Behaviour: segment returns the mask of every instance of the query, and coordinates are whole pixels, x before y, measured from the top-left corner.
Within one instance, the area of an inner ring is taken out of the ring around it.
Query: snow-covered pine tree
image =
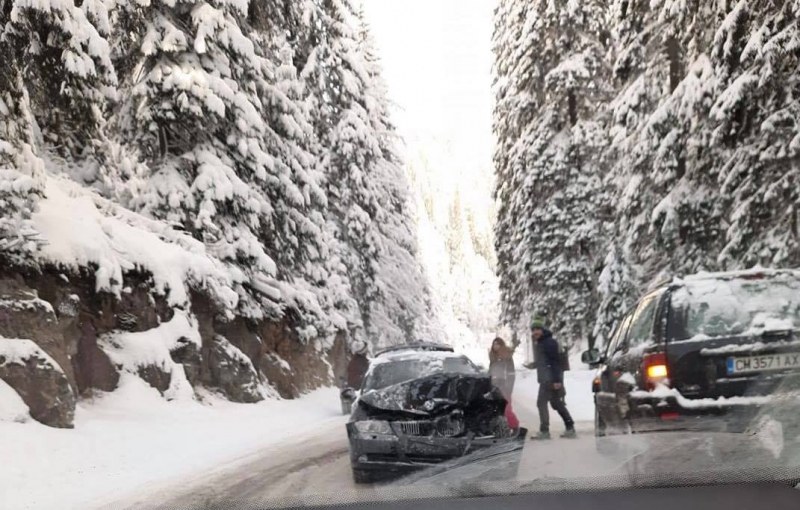
[[[32,251],[36,246],[36,235],[28,218],[35,208],[35,202],[44,189],[44,165],[40,155],[42,150],[54,151],[66,156],[95,156],[102,133],[107,102],[116,96],[116,78],[110,58],[108,44],[98,28],[104,33],[108,27],[104,6],[92,0],[87,0],[81,9],[72,2],[57,1],[37,2],[9,0],[0,4],[0,53],[3,57],[0,67],[0,249],[8,254]]]
[[[711,162],[701,126],[710,106],[713,78],[708,59],[701,52],[712,12],[708,6],[694,7],[670,1],[647,5],[631,4],[618,28],[621,44],[615,68],[616,76],[623,84],[614,105],[614,177],[619,184],[620,233],[627,241],[626,251],[635,255],[634,263],[645,285],[669,274],[684,274],[715,267],[715,254],[719,247],[720,211],[715,196],[716,184],[710,169]]]
[[[367,112],[363,105],[365,75],[362,68],[353,67],[362,64],[357,54],[357,41],[348,18],[353,16],[352,6],[345,2],[324,0],[318,3],[316,27],[313,37],[315,44],[304,72],[316,113],[314,121],[319,138],[329,150],[321,154],[321,165],[325,168],[333,231],[342,244],[343,260],[348,268],[348,274],[365,330],[370,331],[370,306],[377,298],[378,288],[376,284],[377,261],[381,247],[373,221],[378,214],[377,194],[369,175],[369,166],[378,155],[380,149],[368,123]]]
[[[664,55],[663,27],[659,24],[657,15],[648,2],[621,1],[613,5],[611,11],[612,40],[615,46],[612,72],[617,95],[610,105],[611,120],[608,126],[611,142],[607,152],[612,165],[607,180],[612,187],[614,198],[614,222],[602,277],[607,284],[601,284],[598,289],[600,305],[595,331],[598,338],[607,337],[615,321],[625,312],[631,301],[637,298],[640,273],[653,273],[653,269],[641,269],[638,264],[652,260],[656,267],[663,261],[654,259],[651,252],[645,257],[635,258],[643,243],[649,242],[650,214],[658,198],[651,189],[649,172],[644,171],[652,157],[640,143],[640,134],[644,129],[652,112],[663,98],[668,95],[679,79],[672,84]],[[623,291],[628,287],[612,285],[616,275],[631,275],[635,282],[630,295],[620,299],[614,294],[618,291]]]
[[[312,321],[317,332],[333,333],[332,324],[312,312],[316,306],[321,306],[325,316],[341,316],[334,321],[337,329],[351,329],[358,323],[354,305],[341,262],[337,243],[327,226],[328,205],[325,190],[325,175],[319,164],[319,155],[322,151],[314,131],[303,85],[293,61],[293,51],[284,33],[278,32],[273,39],[260,41],[262,48],[272,45],[277,48],[277,67],[264,69],[265,75],[273,77],[271,83],[264,81],[259,84],[258,89],[268,126],[268,146],[275,159],[275,169],[285,174],[290,182],[264,189],[275,209],[272,227],[262,240],[271,256],[277,261],[281,278],[293,285],[310,291],[318,303],[311,304],[301,300],[288,303],[300,310],[306,320]],[[266,59],[262,63],[270,65]]]
[[[204,241],[219,258],[230,263],[239,280],[246,281],[256,275],[276,275],[275,261],[266,253],[259,235],[270,228],[276,208],[262,191],[268,187],[289,188],[291,180],[288,174],[265,149],[268,127],[264,121],[256,91],[262,69],[261,58],[241,28],[247,4],[198,0],[182,2],[155,0],[146,4],[128,4],[142,11],[131,15],[145,19],[147,28],[139,47],[140,59],[126,107],[133,122],[123,127],[138,144],[142,155],[148,160],[151,171],[147,185],[137,200],[136,206],[156,217],[172,222]],[[302,203],[303,196],[294,186],[284,196]],[[263,310],[247,301],[247,313],[258,314]],[[248,294],[243,288],[239,294],[245,298]]]
[[[514,251],[519,239],[516,235],[516,220],[522,215],[517,206],[523,202],[517,198],[522,186],[523,171],[514,164],[518,161],[514,153],[521,131],[529,122],[536,108],[534,96],[535,86],[531,81],[532,73],[529,69],[534,60],[534,39],[523,37],[523,30],[529,30],[526,25],[530,3],[506,0],[498,2],[495,9],[492,48],[494,56],[493,75],[493,91],[495,98],[493,114],[493,131],[496,139],[493,160],[496,177],[494,195],[498,205],[494,234],[501,303],[501,320],[513,325],[521,319],[524,311],[521,298],[523,294],[521,275],[517,273],[518,266],[515,262]]]
[[[602,348],[606,343],[619,321],[634,303],[639,289],[637,275],[632,273],[633,267],[630,261],[630,254],[625,252],[624,241],[619,238],[619,232],[611,229],[611,241],[608,246],[602,270],[598,278],[597,285],[598,304],[591,346]]]
[[[0,253],[4,258],[19,262],[29,260],[28,254],[36,249],[36,234],[29,220],[44,186],[44,172],[43,163],[37,154],[33,131],[34,122],[25,85],[23,79],[22,60],[14,58],[4,58],[0,63]],[[9,40],[0,35],[0,54],[10,56],[14,54]],[[0,10],[0,25],[5,26],[8,22],[8,11]]]
[[[604,196],[602,151],[605,134],[602,126],[594,118],[605,97],[606,81],[603,60],[608,42],[602,6],[599,2],[557,4],[545,1],[528,4],[521,30],[511,37],[521,40],[531,53],[520,56],[499,80],[506,80],[528,95],[528,105],[504,106],[515,110],[523,123],[512,122],[511,144],[506,140],[505,154],[496,155],[495,161],[506,159],[505,170],[498,174],[498,197],[501,201],[502,225],[498,217],[497,244],[504,259],[499,269],[503,286],[504,319],[514,326],[521,326],[522,314],[546,313],[557,335],[569,343],[582,342],[592,334],[594,323],[594,294],[598,253],[602,244]],[[505,115],[498,105],[496,114]]]
[[[363,13],[357,15],[358,23],[358,48],[368,79],[365,89],[365,106],[380,149],[380,156],[371,173],[379,194],[377,203],[380,207],[377,226],[383,248],[380,254],[377,277],[380,284],[378,300],[372,303],[372,338],[380,338],[382,333],[380,323],[395,325],[395,334],[384,335],[384,343],[395,343],[410,339],[438,340],[441,329],[433,312],[432,296],[417,256],[418,252],[416,229],[417,225],[413,212],[410,184],[398,146],[399,138],[390,118],[388,94],[382,75],[382,71],[369,27],[364,20]]]
[[[365,334],[375,345],[389,345],[413,338],[418,320],[428,314],[428,308],[423,301],[427,295],[415,253],[415,245],[410,213],[408,185],[394,147],[394,131],[388,121],[385,93],[380,83],[377,62],[369,62],[369,41],[360,40],[356,31],[357,14],[349,0],[318,0],[310,14],[308,40],[312,46],[302,73],[308,91],[315,131],[325,151],[320,154],[320,162],[326,173],[326,186],[331,216],[329,226],[338,240],[354,296],[358,304]]]
[[[715,101],[710,113],[713,130],[710,136],[723,197],[726,201],[729,225],[725,234],[726,245],[718,257],[723,268],[751,267],[754,263],[766,266],[794,267],[800,264],[800,145],[800,94],[800,77],[797,72],[800,56],[800,5],[796,1],[762,2],[739,1],[734,4],[716,32],[711,49],[711,57],[717,81]]]
[[[249,2],[248,19],[252,28],[251,37],[265,56],[263,74],[267,79],[260,82],[257,88],[263,111],[269,127],[267,146],[276,159],[276,168],[288,172],[291,181],[303,197],[303,203],[287,200],[284,190],[274,186],[266,190],[271,201],[277,204],[272,230],[264,232],[263,240],[271,256],[277,261],[289,305],[298,310],[306,325],[304,331],[309,338],[317,334],[330,337],[336,330],[351,331],[360,328],[360,321],[341,257],[342,251],[327,226],[329,215],[324,173],[319,163],[322,147],[312,122],[312,115],[303,80],[299,76],[299,70],[308,56],[309,14],[314,6],[310,0],[296,1],[277,0],[268,2]]]
[[[714,192],[714,179],[710,172],[710,154],[706,147],[708,137],[702,134],[702,120],[708,111],[712,84],[708,60],[702,53],[715,14],[709,5],[664,0],[657,2],[619,2],[611,10],[614,53],[613,73],[617,96],[611,103],[610,143],[606,160],[615,162],[608,177],[614,196],[614,223],[598,293],[600,300],[595,331],[598,338],[606,338],[614,324],[646,287],[668,276],[715,268],[715,254],[719,247],[720,210]]]
[[[120,97],[124,98],[133,84],[141,78],[140,73],[144,71],[141,65],[143,57],[141,50],[143,39],[148,30],[147,21],[148,10],[150,6],[149,0],[117,0],[109,5],[109,34],[108,38],[111,52],[111,58],[119,81]]]
[[[271,0],[267,1],[249,1],[248,20],[251,26],[268,40],[276,44],[288,41],[293,53],[294,66],[298,69],[303,69],[311,49],[310,37],[315,32],[309,28],[314,19],[313,14],[316,8],[313,0]]]
[[[552,111],[549,117],[538,117],[540,124],[524,133],[521,142],[527,146],[525,163],[526,179],[520,199],[526,201],[518,207],[526,214],[517,219],[519,240],[514,251],[518,274],[522,275],[523,294],[521,298],[525,311],[546,314],[554,331],[566,342],[579,344],[590,338],[594,326],[596,273],[603,239],[604,223],[602,213],[605,204],[602,181],[603,166],[600,157],[604,133],[594,121],[580,121],[570,128],[561,127],[555,117],[564,112]]]
[[[3,59],[15,61],[20,65],[29,105],[47,147],[64,155],[81,156],[91,154],[96,148],[98,139],[102,137],[102,130],[107,102],[116,98],[116,76],[111,60],[108,42],[98,31],[98,26],[104,32],[109,29],[104,4],[95,0],[87,0],[82,8],[67,0],[30,1],[26,0],[6,0],[2,5],[2,37],[7,53],[3,52]]]

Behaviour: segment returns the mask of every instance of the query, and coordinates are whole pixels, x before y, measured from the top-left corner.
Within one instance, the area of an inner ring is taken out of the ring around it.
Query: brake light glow
[[[648,379],[664,378],[667,377],[668,373],[666,365],[651,365],[647,367],[647,375]]]
[[[665,353],[654,353],[645,355],[642,364],[642,369],[648,388],[653,388],[660,383],[668,383],[669,369],[668,371],[667,360]]]

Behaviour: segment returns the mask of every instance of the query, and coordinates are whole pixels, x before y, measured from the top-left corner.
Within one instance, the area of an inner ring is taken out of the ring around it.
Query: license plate
[[[727,370],[728,374],[736,374],[776,370],[795,369],[800,368],[800,353],[784,353],[780,354],[773,354],[742,357],[731,357],[727,358]]]

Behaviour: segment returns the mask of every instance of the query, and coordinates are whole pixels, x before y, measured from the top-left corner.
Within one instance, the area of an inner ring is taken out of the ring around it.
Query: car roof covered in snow
[[[462,354],[458,354],[450,350],[419,350],[407,349],[405,350],[397,350],[384,353],[372,359],[370,363],[370,367],[383,364],[413,360],[426,361],[442,360],[446,359],[461,358],[470,359]]]
[[[387,348],[380,351],[376,354],[376,357],[393,353],[413,351],[418,352],[455,352],[452,346],[441,344],[425,342],[417,342],[415,343],[399,345]]]
[[[752,269],[722,272],[700,272],[696,274],[678,278],[674,278],[669,286],[676,287],[698,284],[703,284],[715,280],[721,280],[752,279],[752,280],[773,278],[780,276],[785,276],[800,279],[800,270],[788,269],[778,269],[752,268]]]

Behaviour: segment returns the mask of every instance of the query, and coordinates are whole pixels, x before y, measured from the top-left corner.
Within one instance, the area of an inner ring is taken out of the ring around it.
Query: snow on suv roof
[[[710,280],[727,280],[741,278],[751,278],[755,279],[760,277],[767,278],[778,276],[791,276],[796,278],[800,278],[800,270],[790,269],[781,269],[751,268],[753,269],[722,272],[701,272],[680,278],[674,278],[672,283],[677,285]]]

